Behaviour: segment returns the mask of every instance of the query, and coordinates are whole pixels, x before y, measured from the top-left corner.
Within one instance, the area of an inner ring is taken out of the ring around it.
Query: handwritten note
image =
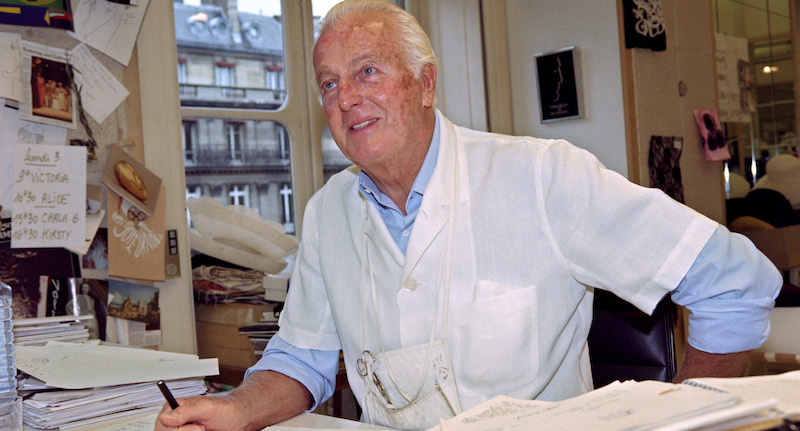
[[[73,18],[75,25],[75,32],[67,32],[71,36],[82,41],[104,53],[123,65],[127,66],[146,11],[149,0],[139,0],[139,6],[127,6],[101,0],[83,0],[78,3],[73,11]]]
[[[86,224],[86,147],[81,147],[16,144],[14,155],[14,177],[13,198],[14,210],[12,220],[12,247],[17,248],[52,247],[76,247],[84,245]]]
[[[93,56],[86,44],[82,43],[69,52],[70,60],[75,69],[75,82],[81,89],[81,99],[84,107],[87,111],[98,123],[102,123],[124,100],[128,96],[129,92],[115,76],[104,67],[102,63]]]
[[[0,56],[3,60],[0,64],[0,97],[18,101],[22,101],[24,97],[20,58],[20,51],[19,44],[20,38],[19,34],[13,33],[0,33]]]
[[[18,110],[7,107],[0,108],[1,126],[3,131],[0,135],[0,154],[9,155],[14,153],[14,149],[17,143],[44,145],[64,145],[66,141],[67,128],[20,120]],[[13,167],[14,157],[1,157],[0,162],[0,204],[7,210],[13,210],[13,191],[14,177]]]

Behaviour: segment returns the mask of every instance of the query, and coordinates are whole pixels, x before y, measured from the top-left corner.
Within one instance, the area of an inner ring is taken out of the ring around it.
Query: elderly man
[[[700,375],[735,375],[741,372],[748,350],[758,347],[768,333],[768,315],[782,280],[778,271],[751,243],[655,190],[639,187],[603,167],[592,155],[566,142],[483,133],[455,126],[434,108],[437,65],[427,37],[410,14],[386,1],[348,0],[335,6],[324,19],[313,57],[318,89],[333,138],[354,166],[334,176],[307,204],[301,246],[279,330],[261,361],[249,370],[244,384],[225,397],[192,397],[161,413],[155,429],[255,430],[315,407],[331,395],[341,349],[349,383],[364,413],[364,421],[405,429],[424,429],[498,394],[557,401],[592,389],[586,341],[591,321],[593,288],[607,289],[648,312],[667,294],[691,310],[689,348],[678,379]]]

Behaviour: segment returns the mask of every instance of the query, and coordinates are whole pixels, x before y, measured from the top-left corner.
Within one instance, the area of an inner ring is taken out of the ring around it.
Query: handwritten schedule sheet
[[[53,247],[80,247],[85,243],[86,215],[86,148],[75,146],[56,146],[17,144],[14,153],[14,172],[13,197],[14,213],[12,221],[12,248]]]

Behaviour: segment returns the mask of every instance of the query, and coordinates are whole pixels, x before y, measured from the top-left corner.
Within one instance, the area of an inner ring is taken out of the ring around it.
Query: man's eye
[[[322,83],[321,87],[323,91],[328,91],[332,89],[336,86],[334,82],[329,81]]]
[[[363,71],[363,73],[366,75],[370,75],[372,74],[377,70],[373,67],[365,67]]]

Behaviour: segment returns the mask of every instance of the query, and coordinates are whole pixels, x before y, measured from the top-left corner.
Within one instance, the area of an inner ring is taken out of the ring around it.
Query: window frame
[[[283,105],[275,110],[261,110],[205,107],[180,107],[181,118],[236,120],[273,121],[279,123],[285,130],[289,138],[293,215],[302,215],[307,201],[315,191],[323,185],[324,181],[322,158],[320,146],[322,131],[326,123],[323,112],[311,84],[314,80],[311,50],[314,40],[314,28],[311,2],[296,2],[288,0],[281,0],[282,15],[284,34],[284,65],[283,82],[287,96]],[[296,217],[295,222],[297,235],[301,234],[302,222],[301,217]],[[294,72],[286,75],[286,69]]]

